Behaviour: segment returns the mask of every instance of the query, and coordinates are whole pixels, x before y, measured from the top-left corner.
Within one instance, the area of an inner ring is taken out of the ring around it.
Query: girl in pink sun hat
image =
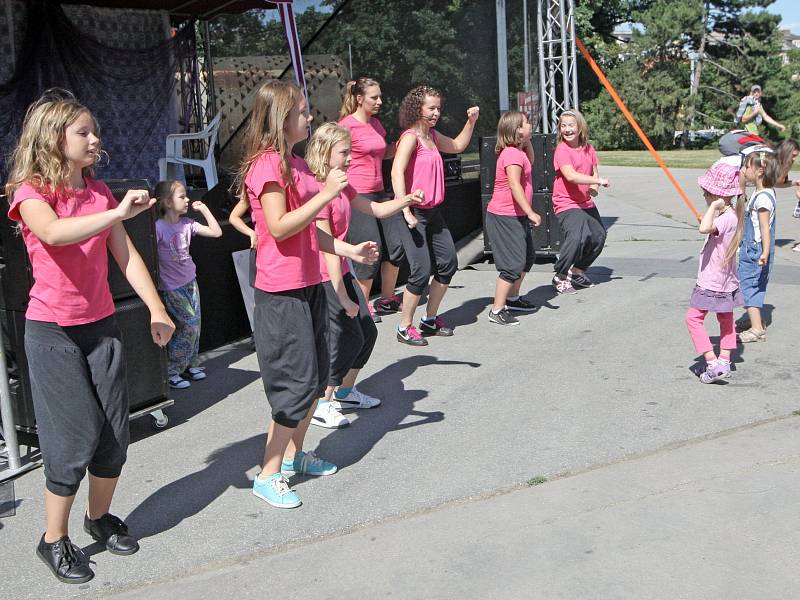
[[[734,204],[734,199],[740,195],[739,170],[734,166],[718,162],[706,171],[698,180],[708,207],[700,222],[699,231],[707,236],[700,255],[697,279],[685,320],[697,353],[702,353],[706,363],[706,369],[700,375],[701,383],[712,383],[730,376],[731,351],[736,348],[736,337],[733,311],[735,307],[744,305],[737,272],[736,252],[742,237],[745,202],[739,201]],[[710,312],[715,312],[720,326],[720,352],[716,354],[704,325],[705,316]]]

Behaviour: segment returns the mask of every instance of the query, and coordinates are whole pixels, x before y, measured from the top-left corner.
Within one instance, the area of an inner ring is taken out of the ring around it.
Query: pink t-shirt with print
[[[415,206],[414,208],[429,209],[439,205],[444,201],[445,189],[443,160],[438,148],[429,149],[423,145],[418,132],[414,129],[408,129],[403,132],[400,139],[407,135],[413,135],[416,139],[416,149],[412,154],[405,171],[406,194],[421,189],[424,193],[424,202]],[[430,143],[436,144],[436,133],[432,128],[430,132],[431,138]]]
[[[352,114],[339,121],[339,125],[348,128],[351,133],[351,161],[347,172],[348,182],[360,193],[380,192],[384,190],[384,185],[382,173],[382,163],[387,147],[386,140],[386,132],[380,121],[372,116],[367,124],[356,119]]]
[[[584,209],[593,208],[595,205],[589,194],[590,185],[571,183],[564,178],[560,170],[563,165],[570,165],[579,173],[586,175],[593,175],[594,168],[599,163],[594,149],[589,143],[582,147],[572,148],[563,141],[557,145],[554,155],[553,164],[555,172],[555,178],[552,196],[552,203],[556,213],[560,213],[566,210],[579,208]]]
[[[533,196],[532,173],[531,163],[526,153],[521,149],[511,146],[507,146],[501,152],[497,159],[495,181],[491,200],[487,207],[487,211],[493,214],[503,216],[525,216],[526,214],[514,199],[510,187],[507,166],[516,165],[522,168],[520,183],[523,189],[525,197],[530,205]]]
[[[358,194],[352,185],[348,185],[343,191],[320,211],[317,216],[317,220],[328,220],[331,228],[332,237],[345,242],[348,231],[352,215],[351,202]],[[320,252],[319,256],[320,262],[320,270],[324,281],[329,281],[330,279],[325,260],[324,253]],[[350,271],[349,267],[345,258],[341,257],[341,269],[342,275]],[[318,182],[320,191],[324,186],[324,182]]]
[[[714,219],[713,224],[717,231],[716,235],[708,234],[699,261],[697,280],[697,285],[706,290],[718,292],[732,292],[739,288],[737,261],[735,255],[729,262],[725,262],[725,254],[735,235],[738,221],[735,211],[730,208]]]
[[[98,321],[114,313],[114,305],[108,282],[108,261],[107,242],[110,232],[108,228],[81,242],[59,246],[51,246],[41,241],[22,220],[19,206],[24,202],[46,202],[59,218],[86,216],[115,208],[118,204],[108,187],[101,181],[85,179],[86,188],[82,190],[68,190],[64,193],[41,193],[28,183],[20,185],[16,190],[8,212],[9,219],[21,222],[21,232],[33,270],[34,283],[31,289],[26,318],[31,320],[56,323],[62,326],[80,325]]]
[[[302,158],[292,155],[289,160],[293,186],[288,186],[281,173],[281,160],[278,153],[270,150],[263,153],[251,166],[245,178],[244,183],[250,204],[252,217],[258,237],[255,287],[263,291],[272,292],[286,291],[316,285],[322,281],[319,266],[319,248],[315,221],[282,242],[275,240],[269,232],[260,200],[266,184],[274,182],[284,189],[287,213],[297,209],[319,192],[315,178]]]

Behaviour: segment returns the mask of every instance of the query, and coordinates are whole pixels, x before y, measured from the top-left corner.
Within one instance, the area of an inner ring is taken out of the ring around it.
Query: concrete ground
[[[41,469],[16,480],[16,516],[0,519],[0,589],[6,598],[124,597],[129,598],[254,598],[272,594],[317,598],[781,598],[797,596],[798,527],[795,508],[800,486],[800,405],[792,343],[800,334],[800,323],[791,316],[800,282],[800,255],[791,251],[791,240],[800,238],[800,221],[791,218],[792,191],[779,191],[777,255],[768,295],[769,341],[739,348],[733,378],[720,385],[702,386],[690,370],[696,358],[683,322],[702,241],[691,214],[658,169],[605,168],[612,185],[598,203],[609,228],[608,246],[590,273],[600,284],[573,297],[557,297],[550,286],[551,264],[538,264],[523,289],[543,307],[513,328],[500,328],[485,319],[496,279],[492,265],[482,264],[460,272],[445,300],[445,318],[457,327],[456,335],[417,350],[397,343],[392,332],[398,316],[385,317],[373,356],[358,387],[383,399],[382,407],[356,414],[351,427],[335,431],[312,428],[306,445],[341,466],[338,475],[319,479],[292,478],[305,505],[293,511],[274,510],[249,491],[263,452],[268,411],[254,356],[244,342],[207,355],[208,379],[176,393],[168,429],[155,431],[148,418],[134,422],[128,464],[113,508],[141,539],[142,550],[131,558],[109,555],[80,530],[86,490],[80,492],[71,524],[73,539],[91,554],[97,576],[88,584],[72,587],[57,583],[32,553],[43,527]],[[691,197],[698,198],[695,170],[674,171]]]

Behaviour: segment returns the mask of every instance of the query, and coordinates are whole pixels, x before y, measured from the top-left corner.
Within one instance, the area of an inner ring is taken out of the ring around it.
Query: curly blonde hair
[[[248,172],[255,161],[267,150],[274,150],[281,158],[281,175],[288,186],[294,185],[288,160],[291,150],[286,139],[284,127],[289,114],[303,96],[302,91],[295,84],[278,80],[269,80],[262,85],[257,92],[243,140],[243,158],[238,171],[235,184],[238,188],[238,198],[249,202],[244,182]]]
[[[92,119],[95,136],[100,137],[99,125],[89,109],[77,101],[71,92],[58,89],[49,89],[27,109],[19,140],[11,156],[9,164],[9,175],[5,187],[6,194],[11,197],[18,186],[27,182],[39,191],[48,193],[59,192],[67,187],[70,171],[70,164],[64,153],[64,146],[66,138],[66,129],[82,115],[87,113]],[[83,177],[94,177],[94,169],[90,166],[82,168]]]
[[[324,124],[317,128],[308,144],[306,148],[305,159],[310,169],[315,175],[319,181],[324,181],[327,177],[331,169],[329,165],[331,154],[334,146],[340,142],[351,143],[351,135],[349,129],[332,122]]]
[[[403,99],[399,108],[399,121],[401,128],[406,129],[413,127],[418,122],[422,115],[421,110],[426,97],[436,97],[440,98],[443,104],[444,98],[440,91],[430,86],[424,85],[420,85],[409,91]]]

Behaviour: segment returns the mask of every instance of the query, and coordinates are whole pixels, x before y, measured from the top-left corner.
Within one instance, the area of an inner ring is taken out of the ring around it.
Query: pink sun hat
[[[742,193],[740,185],[739,174],[739,168],[721,161],[717,161],[698,178],[698,183],[701,188],[706,191],[717,196],[724,197],[737,196]]]

